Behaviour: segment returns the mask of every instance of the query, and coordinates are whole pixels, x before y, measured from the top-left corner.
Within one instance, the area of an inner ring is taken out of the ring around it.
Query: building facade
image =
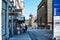
[[[7,2],[3,0],[2,1],[2,38],[5,38],[6,34],[6,21],[7,23],[6,19],[7,15],[6,17],[7,13]]]
[[[22,10],[21,13],[24,17],[24,0],[18,0],[20,1],[16,0],[15,0],[15,4],[17,8],[17,9],[21,9]]]
[[[10,36],[11,37],[13,34],[13,21],[14,17],[10,15],[13,11],[15,7],[14,6],[14,1],[12,0],[2,0],[2,40],[6,40],[7,39],[8,40]]]
[[[39,22],[37,23],[39,27],[39,28],[44,29],[51,29],[52,31],[52,0],[42,0],[40,4],[38,5],[37,14],[37,18]]]

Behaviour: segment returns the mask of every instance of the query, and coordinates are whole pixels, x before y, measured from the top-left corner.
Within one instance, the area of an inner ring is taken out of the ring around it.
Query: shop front
[[[7,3],[3,0],[2,1],[2,34],[3,40],[5,38],[6,34],[6,19],[7,9],[6,11],[7,7]]]

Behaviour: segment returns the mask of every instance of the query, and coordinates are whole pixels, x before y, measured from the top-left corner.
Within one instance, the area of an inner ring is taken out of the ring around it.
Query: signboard
[[[56,15],[53,16],[60,16],[60,0],[54,0],[54,12],[56,12]],[[55,14],[55,13],[54,14]]]
[[[25,18],[21,17],[17,20],[25,20],[23,19]]]
[[[14,13],[15,12],[22,12],[22,9],[15,9]]]
[[[57,39],[55,40],[60,40],[60,0],[54,0],[54,37]]]
[[[18,13],[9,13],[10,16],[18,16]]]
[[[25,17],[17,17],[17,19],[23,21],[21,20],[25,20]]]

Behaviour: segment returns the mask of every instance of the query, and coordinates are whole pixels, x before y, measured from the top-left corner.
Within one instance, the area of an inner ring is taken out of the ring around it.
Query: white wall
[[[22,14],[24,17],[24,0],[18,0],[18,2],[16,1],[17,10],[18,9],[22,9]],[[20,6],[20,7],[19,8],[19,6]]]
[[[52,0],[47,0],[47,14],[48,12],[47,18],[48,22],[52,22]],[[52,23],[51,23],[47,25],[50,25],[50,30],[52,30]]]

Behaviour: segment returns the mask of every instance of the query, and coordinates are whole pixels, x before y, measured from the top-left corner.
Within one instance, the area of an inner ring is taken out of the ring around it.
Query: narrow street
[[[16,35],[10,38],[9,40],[52,40],[52,31],[48,30],[43,30],[35,29],[31,29],[29,30],[28,28],[28,31],[22,34],[18,35]]]
[[[52,24],[53,22],[52,19],[53,21],[52,17],[53,19],[52,15],[53,11],[51,10],[53,10],[52,5],[53,0],[2,0],[2,14],[1,12],[2,16],[2,26],[1,24],[2,28],[2,40],[52,40],[53,35],[51,34],[53,34],[52,29],[53,31],[53,25]]]
[[[34,31],[30,31],[28,32],[32,40],[52,40],[52,32],[49,30],[38,30],[38,29]]]

